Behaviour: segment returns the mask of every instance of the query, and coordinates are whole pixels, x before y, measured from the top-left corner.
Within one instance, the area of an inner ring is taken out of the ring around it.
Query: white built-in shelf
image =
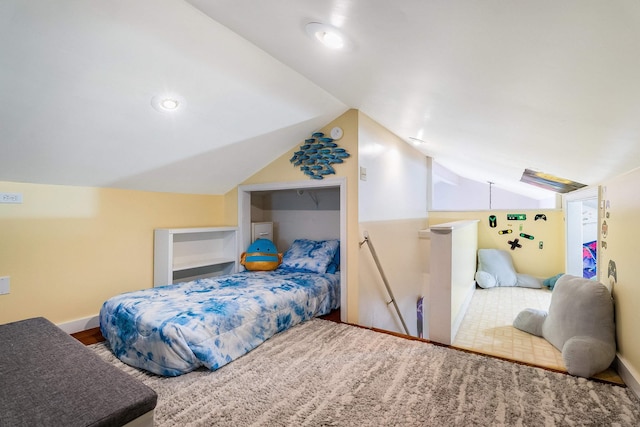
[[[204,227],[202,228],[188,228],[156,229],[154,237],[154,286],[162,286],[173,283],[231,273],[238,271],[237,232],[237,227]]]
[[[182,263],[174,261],[173,271],[180,271],[209,266],[210,265],[215,265],[235,262],[235,259],[225,258],[207,258],[209,259],[195,260],[191,261]]]

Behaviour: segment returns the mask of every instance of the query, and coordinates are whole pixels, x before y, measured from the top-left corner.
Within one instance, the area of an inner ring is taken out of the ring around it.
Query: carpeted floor
[[[316,319],[297,326],[270,339],[253,351],[217,371],[199,370],[176,378],[163,378],[131,368],[116,360],[104,343],[89,346],[105,359],[135,376],[157,391],[159,398],[155,416],[155,426],[421,426],[425,425],[496,426],[613,425],[640,426],[640,401],[626,388],[592,381],[563,374],[388,335],[347,325]]]

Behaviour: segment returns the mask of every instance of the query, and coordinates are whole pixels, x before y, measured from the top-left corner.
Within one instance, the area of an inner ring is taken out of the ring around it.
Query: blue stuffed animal
[[[283,257],[282,253],[278,253],[275,245],[270,239],[258,239],[251,244],[246,252],[242,253],[240,262],[247,270],[256,271],[269,271],[274,270],[279,266],[282,261]]]

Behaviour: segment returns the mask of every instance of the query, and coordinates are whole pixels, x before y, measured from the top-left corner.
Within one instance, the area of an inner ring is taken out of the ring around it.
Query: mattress
[[[100,329],[115,355],[125,363],[164,376],[178,376],[203,366],[212,370],[218,369],[251,350],[275,334],[313,317],[323,315],[340,306],[340,274],[322,274],[278,269],[270,272],[245,272],[181,283],[122,294],[111,298],[104,303],[100,312]]]

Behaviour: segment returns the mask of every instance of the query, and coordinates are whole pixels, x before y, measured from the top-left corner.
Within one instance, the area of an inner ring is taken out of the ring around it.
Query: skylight
[[[528,169],[525,169],[521,178],[521,181],[541,188],[559,193],[567,193],[581,188],[587,185],[563,178],[560,178],[549,174]]]

